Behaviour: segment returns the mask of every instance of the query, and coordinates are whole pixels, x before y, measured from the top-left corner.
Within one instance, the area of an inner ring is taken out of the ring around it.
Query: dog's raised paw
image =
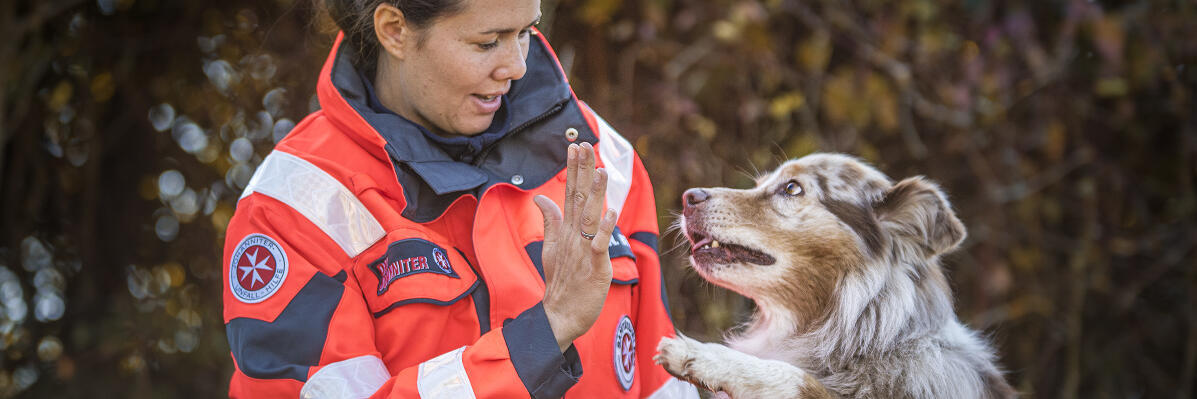
[[[676,337],[678,338],[663,337],[659,343],[657,349],[657,353],[654,357],[654,362],[662,366],[669,372],[675,376],[680,378],[687,379],[691,377],[690,367],[695,357],[696,349],[695,345],[697,342],[683,336]]]
[[[688,382],[701,389],[713,392],[720,391],[718,385],[704,379],[702,367],[709,362],[702,360],[703,355],[702,348],[704,344],[679,334],[677,338],[663,337],[657,347],[658,352],[653,358],[655,362],[660,365],[669,373],[680,380]]]

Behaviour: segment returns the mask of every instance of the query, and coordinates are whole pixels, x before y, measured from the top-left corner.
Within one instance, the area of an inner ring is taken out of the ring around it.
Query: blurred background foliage
[[[1192,397],[1197,373],[1197,190],[1197,106],[1197,4],[1191,1],[791,0],[544,0],[542,30],[554,45],[578,93],[635,144],[653,177],[663,231],[673,223],[682,191],[693,186],[749,187],[754,174],[815,150],[855,153],[894,177],[924,174],[944,186],[971,233],[963,248],[945,259],[963,320],[993,337],[1012,382],[1029,397]],[[314,85],[333,33],[317,2],[298,0],[173,2],[158,0],[9,0],[0,8],[0,261],[0,396],[211,397],[225,395],[232,368],[221,318],[221,244],[240,190],[271,146],[317,105]],[[677,233],[662,235],[662,259],[675,320],[681,331],[710,341],[746,319],[751,302],[700,280],[686,265],[686,251]]]

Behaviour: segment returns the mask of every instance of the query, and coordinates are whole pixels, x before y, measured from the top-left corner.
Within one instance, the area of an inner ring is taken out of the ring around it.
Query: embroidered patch
[[[435,264],[439,267],[441,271],[446,273],[455,275],[451,266],[450,266],[448,258],[443,249],[437,247],[432,250],[433,257]]]
[[[617,225],[610,238],[608,246],[609,257],[613,259],[617,257],[628,257],[635,260],[635,257],[632,251],[629,243],[626,237],[621,232]]]
[[[397,279],[420,273],[434,273],[456,278],[461,278],[454,270],[444,249],[437,245],[422,239],[405,239],[390,244],[384,256],[369,265],[369,269],[375,274],[379,282],[376,295],[381,295],[386,292],[390,285]]]
[[[255,233],[245,236],[236,247],[231,257],[229,272],[229,285],[232,293],[239,300],[245,303],[258,303],[267,299],[280,289],[286,277],[289,270],[287,258],[283,249],[272,237]]]
[[[617,378],[621,386],[625,391],[630,390],[634,381],[636,361],[636,341],[634,328],[630,319],[626,314],[620,320],[615,330],[614,343],[614,366]]]

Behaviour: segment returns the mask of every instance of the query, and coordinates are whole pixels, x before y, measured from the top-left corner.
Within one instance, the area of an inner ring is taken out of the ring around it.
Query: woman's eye
[[[787,195],[792,196],[798,196],[803,194],[803,190],[801,186],[797,181],[791,180],[784,186],[782,191]]]
[[[519,34],[520,38],[524,38],[529,36],[534,33],[533,32],[531,29],[525,29],[519,32],[521,33]]]
[[[478,44],[479,48],[485,50],[489,50],[497,47],[499,42],[497,38],[496,40],[486,43],[484,43]]]

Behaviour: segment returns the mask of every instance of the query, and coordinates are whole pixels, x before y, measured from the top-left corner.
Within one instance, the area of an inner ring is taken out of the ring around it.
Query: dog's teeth
[[[720,246],[719,242],[713,240],[711,244],[710,243],[710,247],[715,248],[719,248]]]

